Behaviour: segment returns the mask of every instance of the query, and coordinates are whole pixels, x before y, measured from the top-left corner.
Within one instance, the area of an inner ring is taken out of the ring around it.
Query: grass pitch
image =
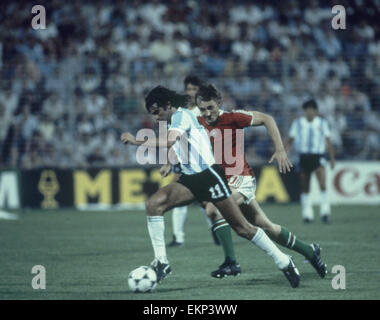
[[[168,248],[168,255],[173,271],[171,275],[160,283],[153,294],[137,294],[129,292],[127,282],[128,273],[137,266],[149,264],[154,257],[146,225],[146,217],[144,211],[114,212],[85,212],[65,210],[59,211],[20,211],[20,219],[15,221],[0,220],[0,299],[119,299],[128,300],[225,299],[229,300],[264,299],[380,299],[380,212],[376,206],[347,206],[333,207],[332,224],[324,225],[317,219],[312,225],[304,225],[300,218],[300,207],[296,205],[264,205],[264,209],[271,220],[285,226],[299,238],[309,242],[318,241],[322,248],[322,257],[328,265],[329,273],[325,279],[320,279],[310,264],[305,264],[303,256],[282,247],[283,251],[292,254],[302,276],[300,287],[294,290],[290,287],[282,272],[278,271],[271,258],[245,240],[233,235],[237,258],[242,268],[242,274],[238,277],[215,279],[209,275],[223,260],[222,248],[214,245],[202,211],[196,206],[190,207],[186,227],[186,245],[182,248]],[[46,290],[34,290],[31,285],[33,275],[31,271],[34,265],[43,265],[46,269]],[[334,290],[331,283],[333,276],[331,270],[334,265],[343,265],[346,271],[346,290]],[[171,212],[166,214],[166,237],[168,243],[171,239]]]

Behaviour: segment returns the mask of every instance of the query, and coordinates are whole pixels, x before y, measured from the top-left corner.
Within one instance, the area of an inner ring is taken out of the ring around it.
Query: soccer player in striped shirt
[[[288,280],[293,288],[299,286],[300,276],[292,258],[280,251],[261,228],[254,226],[247,221],[233,197],[222,167],[215,163],[212,147],[205,128],[201,126],[194,115],[189,111],[178,106],[181,95],[164,87],[158,86],[149,92],[145,100],[148,112],[154,116],[157,121],[166,121],[170,124],[167,136],[145,141],[138,141],[132,134],[127,132],[122,134],[121,139],[123,143],[130,143],[147,147],[161,147],[168,148],[168,153],[174,150],[176,158],[179,160],[182,174],[179,180],[160,189],[147,200],[146,207],[148,229],[154,251],[155,257],[151,265],[155,270],[159,281],[166,277],[172,270],[167,257],[164,236],[164,213],[172,208],[189,204],[195,200],[202,202],[209,202],[213,203],[235,232],[240,236],[247,239],[269,255]],[[171,170],[171,164],[167,163],[160,169],[162,176],[166,176]]]
[[[238,131],[251,126],[265,126],[275,146],[275,152],[269,161],[277,160],[280,172],[286,173],[292,165],[289,161],[276,123],[272,117],[260,112],[239,110],[232,112],[220,110],[222,103],[221,95],[213,85],[200,86],[196,97],[196,101],[202,116],[197,119],[209,132],[215,155],[217,158],[217,146],[231,149],[227,155],[224,150],[221,155],[222,165],[234,197],[245,216],[252,224],[261,228],[269,235],[271,239],[282,245],[303,255],[317,271],[321,278],[324,278],[327,272],[326,265],[321,258],[319,245],[314,243],[310,245],[303,242],[284,227],[274,223],[268,218],[255,199],[256,179],[244,156],[243,141],[238,139]],[[210,216],[212,212],[221,219],[220,213],[213,204],[209,203],[206,207]],[[215,273],[222,274],[229,261],[225,261]],[[231,155],[235,156],[235,161],[226,158]]]
[[[172,217],[173,233],[173,239],[168,246],[171,247],[183,247],[185,240],[185,224],[187,216],[187,205],[182,207],[177,207],[173,209]],[[198,108],[195,103],[195,96],[199,88],[202,84],[202,82],[197,76],[193,75],[188,75],[184,80],[185,93],[189,96],[189,102],[186,109],[193,113],[196,117],[200,116],[200,112]],[[213,227],[213,222],[206,214],[206,218],[213,237],[214,242],[218,245],[222,244],[226,256],[233,254],[233,247],[232,240],[230,235],[230,231],[220,230],[216,233]],[[235,271],[240,274],[240,267]],[[178,173],[176,177],[178,179]],[[224,239],[219,239],[221,237]]]
[[[308,100],[303,104],[304,116],[293,121],[290,130],[288,144],[288,149],[295,142],[296,150],[300,156],[299,161],[300,174],[301,196],[302,216],[305,223],[313,222],[314,216],[312,205],[309,194],[311,173],[315,172],[321,192],[320,203],[320,215],[323,222],[328,224],[331,211],[330,205],[326,188],[326,172],[325,168],[326,160],[324,157],[326,152],[326,146],[327,144],[330,160],[330,165],[333,170],[335,163],[335,155],[333,146],[330,140],[330,132],[327,120],[318,115],[318,110],[316,100]]]

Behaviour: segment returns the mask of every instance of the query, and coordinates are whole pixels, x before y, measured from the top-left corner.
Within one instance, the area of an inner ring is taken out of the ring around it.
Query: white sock
[[[185,233],[184,231],[184,227],[187,216],[187,206],[182,206],[184,207],[178,207],[173,209],[172,219],[173,225],[173,233],[175,237],[177,242],[182,243],[184,242]]]
[[[321,192],[320,203],[320,215],[330,215],[331,213],[331,209],[328,196],[327,191],[323,191]]]
[[[289,256],[285,254],[281,251],[278,248],[266,234],[261,228],[257,228],[257,232],[250,242],[252,242],[261,249],[274,259],[274,261],[278,267],[279,269],[283,269],[287,267],[288,267],[290,260]]]
[[[165,228],[164,223],[164,217],[162,216],[148,216],[147,219],[147,223],[148,229],[152,244],[155,256],[160,262],[168,263],[166,252],[165,242],[164,235]]]
[[[302,214],[302,218],[307,219],[305,218],[312,220],[314,219],[313,207],[312,206],[310,196],[308,193],[301,193],[301,198]]]

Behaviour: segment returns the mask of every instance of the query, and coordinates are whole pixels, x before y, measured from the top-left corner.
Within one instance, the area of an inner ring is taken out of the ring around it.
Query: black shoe
[[[219,245],[221,245],[219,240],[217,236],[216,235],[215,231],[213,230],[211,230],[211,232],[215,245],[221,246]]]
[[[322,215],[322,218],[321,219],[323,223],[328,224],[330,223],[329,216],[330,215]]]
[[[241,271],[241,267],[240,266],[236,261],[232,260],[228,257],[227,257],[222,265],[220,265],[218,269],[212,272],[211,271],[211,276],[217,278],[221,278],[229,276],[235,276],[240,275]]]
[[[284,274],[290,283],[290,285],[293,287],[291,288],[296,288],[299,286],[300,278],[300,274],[292,258],[293,257],[289,257],[290,261],[288,267],[282,270]]]
[[[305,224],[309,224],[313,222],[313,220],[308,218],[304,218],[303,221]]]
[[[314,254],[313,258],[310,260],[309,261],[315,269],[321,278],[324,278],[327,273],[327,265],[322,261],[320,252],[321,250],[320,246],[317,244],[314,243],[310,245],[313,247]]]
[[[169,264],[160,262],[158,259],[154,259],[151,264],[151,266],[156,273],[157,277],[157,282],[159,282],[171,273],[171,268]]]
[[[172,243],[171,241],[168,245],[168,247],[177,247],[179,248],[184,246],[184,243],[183,242],[179,242],[177,241],[175,236],[173,234],[173,238]]]

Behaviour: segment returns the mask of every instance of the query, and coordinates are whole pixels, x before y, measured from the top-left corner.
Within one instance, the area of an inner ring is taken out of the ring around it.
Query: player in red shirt
[[[321,278],[324,278],[327,272],[327,265],[321,260],[319,244],[314,243],[309,245],[300,240],[285,228],[270,221],[255,199],[256,179],[244,156],[242,129],[251,126],[265,126],[275,146],[275,152],[269,161],[270,164],[276,159],[281,173],[286,173],[292,166],[286,154],[278,128],[273,118],[266,114],[255,111],[245,111],[239,110],[232,112],[220,110],[222,103],[221,95],[213,85],[200,87],[195,99],[202,115],[197,120],[208,130],[214,151],[215,160],[221,164],[225,171],[232,194],[249,222],[263,229],[272,240],[303,255],[317,271]],[[211,203],[206,203],[206,212],[216,226],[217,220],[222,218],[216,207]],[[214,272],[219,273],[226,267],[227,261]]]

